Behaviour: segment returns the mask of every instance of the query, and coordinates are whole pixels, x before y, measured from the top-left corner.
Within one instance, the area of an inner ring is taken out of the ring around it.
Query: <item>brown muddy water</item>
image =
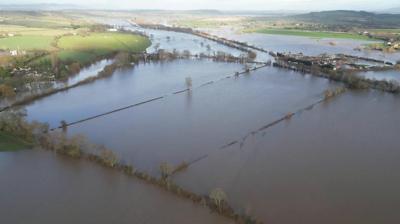
[[[324,79],[307,76],[303,76],[290,71],[268,67],[237,78],[226,79],[188,92],[168,97],[159,101],[153,102],[75,125],[68,128],[68,134],[83,134],[95,143],[104,145],[112,149],[126,162],[155,175],[159,173],[158,168],[161,163],[166,162],[176,165],[184,161],[190,162],[204,156],[258,128],[271,122],[278,118],[321,99],[324,90],[337,85]]]
[[[276,224],[338,224],[352,224],[356,223],[371,224],[381,223],[390,224],[400,223],[400,215],[398,209],[400,205],[400,175],[398,171],[400,167],[400,139],[397,135],[400,131],[400,97],[388,94],[373,91],[369,92],[349,92],[340,97],[314,107],[289,121],[281,123],[266,131],[250,137],[241,148],[237,145],[221,150],[217,150],[207,158],[193,165],[185,172],[178,174],[174,179],[177,183],[198,193],[205,192],[216,187],[223,188],[229,197],[229,201],[234,207],[239,208],[267,223]]]
[[[179,198],[160,189],[142,182],[136,179],[85,161],[80,161],[59,157],[50,152],[30,150],[13,153],[0,153],[0,223],[4,224],[45,223],[58,223],[62,224],[79,223],[93,224],[120,223],[175,223],[179,224],[196,223],[200,224],[207,223],[231,223],[231,221],[209,212],[207,208],[200,207],[187,200]]]
[[[166,162],[176,165],[183,161],[190,162],[202,158],[183,172],[176,175],[173,180],[185,188],[200,194],[206,194],[216,187],[221,188],[227,193],[229,202],[236,210],[255,216],[266,223],[277,224],[354,224],[399,223],[400,190],[399,160],[400,100],[398,96],[373,91],[350,92],[309,109],[262,132],[248,134],[283,116],[320,100],[325,90],[341,85],[324,79],[276,68],[267,67],[243,76],[222,79],[228,75],[243,69],[243,65],[189,60],[179,60],[173,62],[142,64],[132,69],[118,71],[111,77],[39,100],[26,107],[28,119],[47,122],[54,128],[62,119],[71,122],[155,97],[168,96],[163,99],[68,127],[68,134],[84,134],[90,141],[111,148],[122,161],[157,176],[160,163]],[[0,223],[22,223],[33,220],[38,223],[72,222],[103,223],[223,223],[227,220],[210,215],[206,209],[199,208],[157,189],[115,172],[83,162],[61,159],[50,153],[30,151],[0,155],[0,192],[8,192],[0,195]],[[172,93],[186,88],[185,77],[192,77],[194,90],[176,95]],[[307,44],[298,49],[319,52],[328,50]],[[222,149],[220,147],[237,140],[244,142]],[[218,81],[199,88],[202,84],[210,81]],[[293,39],[295,47],[302,44]],[[256,40],[269,43],[266,38]],[[163,212],[154,216],[154,210]]]

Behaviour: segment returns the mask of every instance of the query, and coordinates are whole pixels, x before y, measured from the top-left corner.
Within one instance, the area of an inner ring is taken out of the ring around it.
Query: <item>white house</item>
[[[18,55],[18,51],[16,50],[11,50],[10,53],[12,56],[17,56]]]

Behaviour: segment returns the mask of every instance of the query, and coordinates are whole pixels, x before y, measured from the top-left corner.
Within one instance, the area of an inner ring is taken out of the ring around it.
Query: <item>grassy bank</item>
[[[150,45],[150,41],[146,37],[124,33],[119,33],[110,32],[106,33],[92,33],[87,36],[65,36],[61,38],[58,42],[58,47],[65,50],[86,50],[115,51],[126,51],[141,52],[145,50]]]
[[[79,35],[74,35],[62,36],[57,43],[58,50],[56,54],[60,61],[60,62],[69,64],[73,62],[76,62],[83,66],[91,63],[99,58],[108,56],[114,53],[122,51],[125,52],[143,52],[149,47],[151,43],[149,39],[145,37],[127,33],[123,33],[103,32],[101,33],[91,33],[88,35],[83,36]],[[52,56],[48,55],[35,61],[34,63],[46,63],[43,61],[48,61],[49,64]]]
[[[330,32],[314,31],[299,30],[287,29],[272,29],[269,28],[265,29],[261,29],[253,31],[254,32],[266,34],[279,35],[300,36],[304,37],[317,38],[334,38],[345,39],[364,40],[368,40],[373,41],[376,39],[372,39],[367,36],[357,34],[349,33]]]
[[[18,138],[11,135],[7,134],[3,132],[0,132],[0,152],[13,151],[21,150],[30,148],[31,146],[31,145]]]

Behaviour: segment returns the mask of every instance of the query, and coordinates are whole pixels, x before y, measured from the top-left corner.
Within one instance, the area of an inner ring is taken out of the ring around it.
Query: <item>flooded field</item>
[[[371,71],[360,73],[358,75],[369,79],[380,80],[395,81],[400,82],[400,71],[395,71],[389,70],[391,71]]]
[[[71,125],[64,129],[68,135],[82,134],[92,143],[105,146],[114,152],[121,164],[128,164],[155,177],[160,177],[160,164],[167,163],[173,166],[188,163],[189,168],[171,176],[172,181],[185,189],[203,196],[218,188],[227,194],[227,202],[240,214],[246,214],[268,224],[378,224],[398,224],[400,201],[399,146],[400,120],[400,96],[376,91],[361,91],[349,90],[342,95],[323,101],[326,90],[344,86],[326,79],[289,70],[268,66],[240,75],[233,75],[245,69],[245,64],[216,62],[206,59],[180,59],[171,61],[140,63],[131,68],[117,70],[109,77],[43,98],[23,107],[29,121],[47,122],[54,129],[63,121]],[[9,153],[0,153],[0,192],[8,192],[0,195],[0,223],[232,223],[221,216],[209,213],[209,209],[173,195],[159,188],[111,169],[107,169],[84,160],[72,160],[39,149]],[[217,35],[249,43],[269,50],[281,52],[301,52],[306,55],[342,53],[391,61],[400,60],[400,54],[385,54],[381,52],[358,51],[354,49],[370,42],[341,39],[315,39],[300,37],[259,34],[238,34],[214,31]],[[146,51],[154,52],[159,49],[184,51],[189,50],[194,54],[203,53],[210,54],[221,51],[238,56],[243,52],[188,34],[139,28],[118,20],[110,23],[145,32],[152,38],[152,46]],[[71,85],[95,75],[114,60],[102,60],[86,68],[60,85]],[[398,71],[358,73],[370,79],[400,81]],[[256,58],[265,61],[271,59],[265,53]]]
[[[381,51],[365,50],[356,50],[368,44],[374,43],[374,41],[369,41],[345,39],[323,38],[322,39],[296,36],[276,35],[252,33],[248,33],[238,34],[223,28],[222,30],[210,30],[213,34],[220,36],[249,43],[253,45],[258,46],[270,51],[279,52],[303,53],[305,55],[309,55],[314,56],[326,53],[331,54],[345,54],[364,57],[375,58],[375,59],[393,62],[400,60],[400,53],[385,53]]]
[[[230,221],[215,214],[211,214],[207,209],[172,195],[160,189],[114,171],[94,165],[88,162],[61,158],[49,152],[40,151],[27,151],[15,153],[0,153],[0,215],[0,223],[66,223],[97,223],[101,224],[112,223],[170,223],[185,224],[189,222],[201,224],[206,223],[231,223]]]
[[[128,30],[139,31],[144,33],[151,38],[152,44],[147,50],[147,52],[152,53],[160,49],[163,49],[171,52],[175,50],[182,52],[186,50],[191,52],[193,54],[198,54],[202,53],[208,55],[212,55],[218,52],[222,52],[231,54],[235,56],[245,53],[239,50],[228,47],[207,39],[196,36],[189,34],[177,32],[158,30],[143,28],[134,25],[122,20],[106,20],[108,21],[103,21],[104,23],[116,25],[123,27]]]
[[[122,111],[72,126],[67,129],[69,134],[84,134],[92,141],[98,144],[103,144],[116,151],[123,160],[133,164],[140,169],[144,169],[154,174],[158,174],[158,167],[163,162],[177,164],[183,161],[189,162],[204,156],[220,147],[241,137],[261,126],[273,121],[278,118],[321,99],[324,91],[328,88],[337,85],[326,80],[309,76],[303,76],[297,73],[285,70],[268,67],[238,78],[227,79],[184,93],[171,96],[161,100]],[[43,114],[44,108],[59,108],[60,100],[47,98],[37,104],[36,108],[28,107],[29,118],[45,121],[61,113],[55,112]],[[81,110],[74,109],[67,115],[82,118],[83,114]],[[63,99],[76,95],[72,90],[64,94]],[[97,89],[101,82],[96,82],[91,88]],[[141,81],[141,86],[146,87],[146,83]],[[129,94],[123,94],[131,101]],[[138,76],[147,75],[139,72]],[[81,105],[86,107],[86,101]]]
[[[188,34],[182,33],[165,31],[159,30],[143,29],[144,32],[150,35],[153,45],[147,51],[152,52],[158,49],[163,49],[168,51],[172,51],[175,49],[180,51],[189,50],[193,54],[198,54],[203,53],[209,55],[211,55],[219,51],[232,54],[232,55],[237,56],[244,53],[244,52],[234,49],[225,46],[209,40]],[[157,48],[154,47],[157,46]]]
[[[326,103],[318,105],[313,109],[293,118],[290,122],[282,123],[262,133],[250,137],[241,148],[237,145],[215,152],[207,158],[195,164],[186,172],[179,174],[175,179],[178,183],[197,192],[204,192],[215,187],[219,187],[225,190],[231,203],[258,217],[266,223],[306,223],[310,224],[325,223],[363,223],[367,224],[386,223],[395,223],[400,220],[400,216],[396,209],[400,206],[400,197],[398,193],[400,186],[400,176],[398,172],[400,155],[398,148],[400,141],[397,134],[400,130],[400,120],[398,116],[400,109],[400,97],[374,92],[348,92],[343,96]]]
[[[140,64],[131,69],[117,70],[113,76],[107,79],[99,80],[94,83],[59,93],[35,102],[33,104],[26,107],[29,120],[37,120],[49,123],[51,128],[59,125],[61,120],[70,122],[105,112],[153,98],[170,94],[187,88],[185,80],[189,76],[192,80],[192,85],[195,87],[204,83],[222,78],[237,71],[243,70],[243,65],[239,64],[225,63],[217,63],[207,60],[178,60],[178,61],[154,63]]]
[[[113,63],[115,61],[111,59],[103,59],[89,66],[82,69],[81,69],[79,73],[68,78],[68,80],[64,83],[62,84],[67,85],[73,85],[90,77],[95,77],[99,72],[103,70],[104,67]]]

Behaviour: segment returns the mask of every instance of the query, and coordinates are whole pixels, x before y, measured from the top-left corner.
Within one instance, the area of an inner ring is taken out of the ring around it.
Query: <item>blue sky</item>
[[[19,4],[52,3],[65,3],[81,5],[91,5],[100,8],[125,9],[214,9],[237,10],[312,10],[325,10],[340,9],[363,10],[378,10],[396,7],[400,7],[400,0],[83,0],[85,1],[79,0],[1,0],[1,4]]]

